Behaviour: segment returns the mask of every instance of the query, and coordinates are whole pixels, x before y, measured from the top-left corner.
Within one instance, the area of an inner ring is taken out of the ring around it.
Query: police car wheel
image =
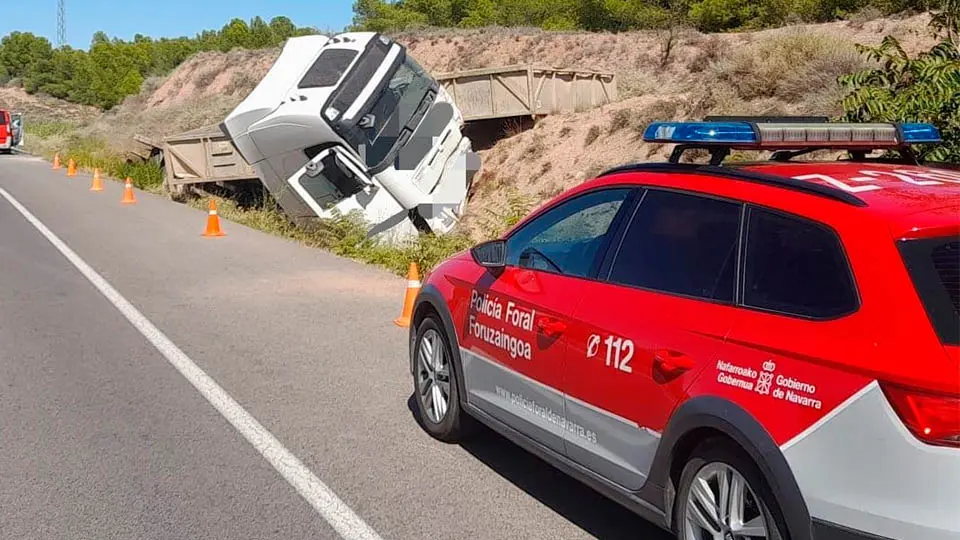
[[[782,515],[759,470],[750,458],[721,441],[707,441],[694,451],[684,468],[679,482],[680,488],[675,502],[674,527],[678,540],[700,540],[704,538],[716,538],[725,540],[784,539],[782,520],[777,517]]]
[[[414,401],[416,405],[416,413],[421,424],[433,437],[448,442],[456,442],[461,440],[465,426],[470,420],[462,410],[460,405],[456,369],[448,340],[442,327],[434,317],[428,316],[420,324],[417,330],[414,352]]]

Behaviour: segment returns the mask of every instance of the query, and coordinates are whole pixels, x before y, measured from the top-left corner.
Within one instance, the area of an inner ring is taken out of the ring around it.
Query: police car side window
[[[833,318],[856,311],[858,298],[850,269],[837,235],[829,229],[811,221],[751,207],[749,213],[746,249],[743,304],[747,306],[788,314],[814,318]]]
[[[700,298],[729,302],[733,301],[742,204],[689,194],[649,189],[637,208],[620,245],[608,279],[615,283]]]
[[[614,219],[632,189],[627,188],[602,190],[579,196],[567,201],[537,217],[510,236],[506,241],[507,265],[581,277],[587,277],[608,234]]]

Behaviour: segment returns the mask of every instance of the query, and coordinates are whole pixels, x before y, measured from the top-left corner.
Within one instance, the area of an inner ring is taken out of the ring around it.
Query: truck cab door
[[[310,209],[319,217],[331,217],[333,208],[342,202],[353,197],[371,196],[376,189],[373,182],[357,164],[339,147],[330,147],[322,150],[286,181]]]

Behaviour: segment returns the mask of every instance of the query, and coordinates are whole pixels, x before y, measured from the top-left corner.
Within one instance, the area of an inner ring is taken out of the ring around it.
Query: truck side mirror
[[[491,240],[477,245],[471,248],[471,254],[476,263],[483,267],[494,270],[503,269],[506,265],[506,245],[504,240]]]

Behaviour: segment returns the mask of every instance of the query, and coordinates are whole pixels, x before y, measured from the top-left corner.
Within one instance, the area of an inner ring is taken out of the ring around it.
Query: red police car
[[[10,153],[16,144],[12,115],[6,110],[0,109],[0,152],[5,153]]]
[[[431,436],[457,442],[477,420],[685,540],[804,539],[957,540],[960,533],[960,170],[917,163],[912,145],[938,143],[939,132],[926,124],[839,124],[820,119],[726,119],[651,124],[645,133],[645,141],[677,144],[669,163],[622,166],[559,195],[502,236],[444,261],[427,279],[416,302],[410,337],[410,356],[418,417]],[[773,150],[771,160],[760,163],[722,163],[732,149]],[[802,154],[819,149],[849,150],[849,157],[835,161],[798,161]],[[680,155],[693,148],[711,153],[710,165],[681,164]],[[874,151],[891,151],[895,158],[872,158]]]

